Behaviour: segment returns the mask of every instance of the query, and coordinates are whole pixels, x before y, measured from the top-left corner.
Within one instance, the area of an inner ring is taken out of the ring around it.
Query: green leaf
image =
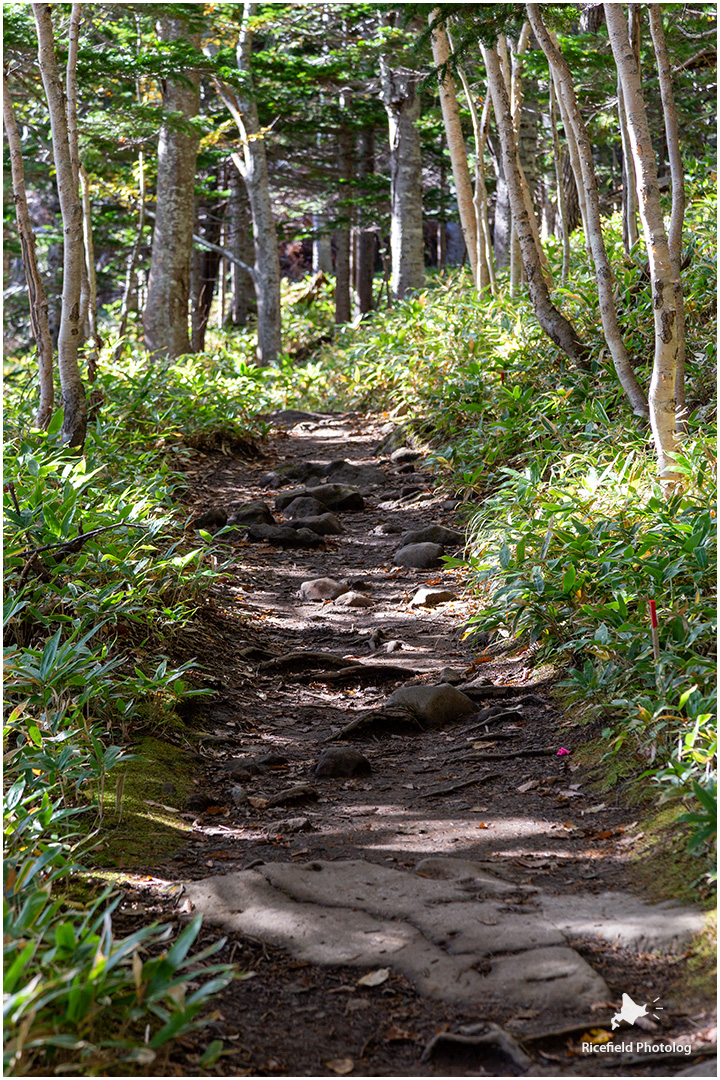
[[[576,580],[576,570],[574,564],[571,563],[566,570],[563,576],[562,587],[563,592],[568,593],[572,590]]]

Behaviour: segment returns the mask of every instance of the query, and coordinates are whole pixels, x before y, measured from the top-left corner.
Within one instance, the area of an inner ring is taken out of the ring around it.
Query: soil
[[[194,794],[184,803],[169,771],[148,794],[175,828],[173,850],[150,855],[123,876],[125,895],[117,920],[118,933],[141,918],[183,919],[167,886],[278,862],[357,859],[410,871],[423,857],[444,856],[473,860],[503,879],[569,897],[612,890],[638,893],[631,855],[640,831],[638,810],[623,805],[619,796],[594,790],[575,754],[588,732],[563,710],[552,690],[557,673],[537,661],[532,649],[498,641],[484,647],[463,631],[478,602],[468,588],[467,566],[415,571],[393,565],[402,532],[435,524],[463,527],[462,516],[420,461],[397,466],[373,454],[382,436],[380,423],[366,417],[286,415],[274,418],[274,429],[259,459],[243,460],[219,452],[196,452],[186,473],[192,490],[188,518],[262,498],[272,507],[277,489],[261,488],[260,477],[280,465],[340,459],[382,467],[386,482],[367,493],[365,510],[339,514],[344,532],[309,550],[219,538],[212,557],[226,561],[221,580],[203,599],[194,627],[176,645],[198,661],[204,684],[215,691],[211,699],[196,699],[179,743],[192,754]],[[489,1062],[457,1050],[425,1059],[422,1053],[434,1035],[490,1021],[517,1037],[533,1061],[529,1075],[675,1075],[709,1054],[714,1022],[708,999],[687,997],[683,955],[644,954],[590,937],[570,943],[605,980],[612,996],[599,1011],[581,1017],[479,1004],[470,1008],[422,997],[408,979],[394,972],[378,987],[361,986],[358,968],[314,965],[258,940],[231,932],[221,955],[253,976],[234,983],[218,997],[211,1026],[174,1046],[162,1075],[271,1076],[396,1076],[507,1075]],[[402,721],[366,725],[338,740],[342,728],[384,702],[402,683],[435,684],[444,668],[458,669],[463,681],[485,676],[493,685],[473,714],[426,731]],[[629,1056],[578,1053],[582,1034],[606,1024],[627,989],[637,1001],[662,999],[663,1013],[643,1034],[654,1042],[683,1041],[694,1054]],[[354,608],[299,599],[300,584],[322,576],[345,582],[374,601],[374,606]],[[365,754],[373,771],[356,777],[317,778],[312,770],[324,748],[349,745]],[[314,662],[261,667],[268,660],[308,649],[374,667],[365,677]],[[457,598],[429,609],[408,607],[418,587],[429,584],[452,590]],[[497,704],[520,713],[487,725],[477,718],[480,709]],[[210,1039],[222,1040],[225,1055],[206,1069],[197,1064]],[[295,785],[310,785],[311,793],[274,807],[271,800]],[[227,762],[276,755],[232,777]],[[216,940],[221,932],[205,925],[201,941]],[[398,527],[399,533],[375,532],[381,522]],[[397,651],[383,651],[390,640],[400,641]]]

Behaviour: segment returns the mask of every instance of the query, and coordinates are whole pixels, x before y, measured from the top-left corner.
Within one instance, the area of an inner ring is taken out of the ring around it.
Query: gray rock
[[[470,1027],[474,1034],[439,1032],[428,1043],[421,1057],[421,1061],[431,1060],[440,1064],[467,1066],[471,1064],[473,1072],[479,1070],[480,1074],[501,1075],[523,1075],[533,1063],[531,1059],[521,1048],[515,1039],[494,1023],[483,1022]]]
[[[444,667],[440,673],[440,682],[456,685],[462,682],[464,677],[462,672],[451,667]]]
[[[194,519],[190,524],[190,528],[199,530],[201,529],[212,532],[224,527],[227,523],[227,515],[224,509],[218,508],[213,508]]]
[[[371,535],[390,535],[402,533],[402,530],[400,526],[392,522],[383,522],[371,530]]]
[[[408,544],[400,548],[393,557],[393,564],[409,568],[424,569],[433,568],[439,566],[441,557],[444,553],[444,549],[441,545],[433,543]]]
[[[247,540],[253,543],[264,542],[281,547],[290,547],[313,548],[322,544],[322,538],[306,529],[293,529],[287,526],[252,525],[247,528]]]
[[[383,644],[383,651],[386,653],[393,653],[398,651],[402,651],[403,645],[402,641],[396,639],[392,639]]]
[[[293,517],[291,521],[287,523],[290,527],[295,529],[306,528],[319,535],[338,535],[343,534],[344,530],[338,518],[331,511],[314,516],[302,518]],[[292,508],[287,508],[286,513]]]
[[[324,778],[361,776],[370,774],[372,770],[369,760],[361,753],[354,748],[346,747],[332,747],[323,750],[313,771],[315,776]]]
[[[349,592],[348,586],[333,579],[329,578],[318,578],[306,581],[301,584],[299,592],[301,598],[308,601],[319,602],[329,600],[335,600],[345,593]]]
[[[392,694],[385,703],[389,706],[404,706],[409,708],[422,720],[432,727],[440,726],[454,721],[474,711],[475,707],[471,700],[453,686],[447,683],[434,686],[416,685],[401,687]]]
[[[322,516],[326,511],[326,506],[317,499],[307,496],[298,496],[283,508],[284,515],[291,518],[302,518]]]
[[[430,542],[447,546],[460,546],[465,544],[465,534],[460,531],[440,525],[433,525],[417,530],[411,530],[402,534],[402,544],[412,544]]]
[[[276,822],[271,826],[269,831],[276,833],[288,833],[309,832],[314,831],[314,827],[308,818],[304,817],[296,817]]]
[[[325,463],[319,462],[300,462],[281,466],[260,478],[259,484],[261,487],[276,488],[281,487],[289,483],[301,483],[315,476],[321,476]]]
[[[237,506],[229,516],[227,520],[227,525],[240,525],[263,524],[272,526],[277,524],[267,504],[261,500],[252,500],[250,502]]]
[[[277,510],[284,510],[288,507],[297,499],[312,498],[323,505],[320,514],[326,510],[347,511],[356,511],[364,509],[364,500],[360,492],[347,485],[330,483],[312,487],[298,489],[276,496],[275,505]]]
[[[401,447],[390,454],[390,461],[394,464],[405,464],[413,462],[420,458],[422,455],[421,451],[415,450],[408,447]]]
[[[247,780],[259,771],[258,763],[251,757],[244,756],[231,759],[223,763],[222,770],[230,775],[233,780]]]
[[[325,468],[323,473],[331,482],[352,485],[358,487],[372,487],[386,483],[386,477],[378,466],[355,463],[342,459],[338,459],[330,462]]]
[[[438,605],[455,599],[456,595],[452,590],[446,589],[440,587],[426,586],[421,588],[415,593],[410,602],[410,607],[433,607]]]
[[[403,486],[400,491],[400,499],[407,499],[424,491],[424,484],[420,483],[415,483],[413,484]]]
[[[366,608],[375,606],[375,602],[369,597],[361,592],[351,590],[338,597],[335,601],[335,605],[354,608]]]

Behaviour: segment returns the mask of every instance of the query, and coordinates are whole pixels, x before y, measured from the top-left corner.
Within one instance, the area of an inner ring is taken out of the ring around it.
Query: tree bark
[[[374,229],[369,229],[361,219],[358,226],[355,289],[357,298],[358,312],[362,315],[373,310],[373,288],[376,238]],[[367,180],[374,174],[375,164],[375,147],[374,128],[370,125],[359,132],[357,146],[357,178],[360,195],[366,197],[368,193],[365,187]]]
[[[451,163],[461,226],[475,285],[478,289],[489,285],[489,278],[481,285],[478,274],[478,225],[467,157],[465,141],[463,136],[454,81],[447,67],[450,55],[450,42],[444,26],[438,25],[431,30],[433,60],[438,73],[440,99],[447,144]],[[439,8],[434,8],[428,15],[430,27],[440,15]]]
[[[234,153],[232,158],[246,185],[251,209],[255,253],[254,280],[256,293],[258,338],[257,357],[259,366],[266,366],[276,361],[282,347],[280,297],[280,271],[276,227],[270,198],[265,133],[260,127],[253,86],[251,63],[251,48],[254,31],[249,22],[254,18],[258,4],[245,2],[243,13],[243,21],[236,52],[238,70],[244,74],[247,88],[247,96],[241,100],[227,87],[218,87],[222,97],[238,127],[242,141],[242,155]]]
[[[351,210],[348,205],[338,207],[340,222],[334,232],[335,252],[335,266],[334,321],[339,324],[350,322],[352,317],[351,290]],[[340,200],[344,202],[351,198],[350,186],[352,179],[353,164],[352,155],[353,146],[351,133],[346,124],[342,124],[338,132],[337,160],[338,164],[338,176],[341,182]],[[349,92],[345,89],[341,94],[340,102],[343,109],[349,105]]]
[[[207,200],[198,207],[197,220],[197,230],[207,242],[199,251],[196,247],[193,253],[194,286],[192,300],[192,336],[191,345],[193,353],[204,351],[206,333],[219,272],[221,256],[218,251],[221,229],[221,221],[216,203],[210,193]],[[216,189],[216,179],[213,184]]]
[[[188,310],[194,217],[194,183],[199,136],[185,126],[197,114],[199,106],[198,73],[185,72],[189,85],[167,80],[163,86],[163,107],[184,124],[182,129],[165,123],[161,129],[158,147],[156,210],[149,281],[143,321],[145,347],[152,358],[163,356],[173,358],[190,351]],[[158,27],[160,39],[167,42],[185,39],[199,50],[200,34],[188,34],[185,19],[164,17]]]
[[[569,65],[543,23],[539,5],[528,2],[527,9],[534,34],[548,61],[556,87],[577,146],[582,186],[585,193],[587,236],[595,268],[602,325],[619,380],[636,414],[647,417],[647,405],[645,396],[632,369],[618,323],[613,292],[612,274],[603,239],[597,183],[592,148],[580,111]]]
[[[507,181],[514,223],[517,230],[530,297],[537,318],[542,328],[580,370],[589,371],[587,351],[573,326],[552,304],[542,267],[533,229],[528,217],[520,175],[517,146],[514,136],[509,98],[497,50],[482,46],[501,146],[504,171]]]
[[[83,253],[82,210],[72,162],[63,88],[59,75],[50,6],[44,3],[32,3],[38,38],[38,60],[50,117],[56,180],[63,225],[63,277],[61,319],[58,340],[58,367],[63,399],[63,416],[62,439],[71,447],[82,447],[85,440],[87,421],[87,403],[78,363],[78,349],[81,338],[80,309]]]
[[[48,303],[36,256],[36,240],[29,213],[25,185],[22,146],[15,116],[12,98],[8,85],[6,71],[3,70],[3,118],[8,142],[17,225],[28,292],[30,319],[38,355],[39,391],[39,401],[34,423],[37,428],[46,429],[52,417],[54,402],[53,367],[53,349],[48,320]]]
[[[555,164],[557,199],[557,207],[563,245],[563,257],[561,277],[562,284],[566,286],[569,273],[570,251],[570,236],[568,226],[568,217],[566,209],[565,188],[562,170],[562,163],[559,137],[557,127],[557,112],[553,78],[549,79],[550,119],[552,135],[553,153]]]
[[[666,490],[672,490],[681,479],[674,466],[674,456],[679,449],[675,421],[675,387],[677,372],[679,311],[673,277],[673,270],[659,192],[655,159],[637,62],[630,42],[621,4],[605,3],[604,8],[610,43],[622,86],[626,109],[629,135],[638,184],[640,216],[649,260],[654,317],[655,345],[653,369],[649,395],[650,419],[658,461],[659,474]]]
[[[229,180],[230,195],[228,203],[226,228],[227,234],[227,246],[237,259],[245,263],[253,263],[252,225],[247,192],[237,169],[233,164]],[[232,327],[246,327],[250,305],[250,295],[254,296],[254,285],[252,276],[235,262],[230,261],[231,300],[227,320]]]
[[[92,218],[89,181],[87,173],[82,163],[79,170],[81,201],[83,212],[83,232],[87,289],[87,319],[89,344],[86,350],[88,380],[91,384],[95,381],[100,348],[102,344],[98,330],[97,317],[97,291],[94,248],[92,229]]]
[[[419,132],[417,126],[420,114],[420,103],[416,88],[421,78],[417,72],[406,69],[392,70],[389,57],[380,57],[382,94],[389,122],[389,137],[391,161],[391,285],[393,296],[397,299],[404,297],[409,289],[422,289],[425,280],[424,261],[424,241],[422,227],[422,165]]]
[[[687,432],[687,413],[685,399],[685,336],[683,291],[681,271],[683,226],[686,201],[684,171],[680,147],[677,112],[673,91],[671,67],[664,33],[661,7],[651,3],[648,7],[650,27],[658,70],[672,185],[672,205],[668,241],[675,292],[677,319],[678,353],[675,392],[676,430],[681,434]]]

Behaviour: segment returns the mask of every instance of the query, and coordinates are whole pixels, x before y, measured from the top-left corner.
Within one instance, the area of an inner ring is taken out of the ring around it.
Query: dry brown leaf
[[[381,968],[371,972],[360,978],[357,982],[358,986],[374,987],[386,982],[390,975],[390,968]]]
[[[354,1068],[354,1061],[350,1058],[342,1058],[338,1059],[332,1059],[324,1063],[326,1067],[338,1075],[343,1076],[350,1074]]]

